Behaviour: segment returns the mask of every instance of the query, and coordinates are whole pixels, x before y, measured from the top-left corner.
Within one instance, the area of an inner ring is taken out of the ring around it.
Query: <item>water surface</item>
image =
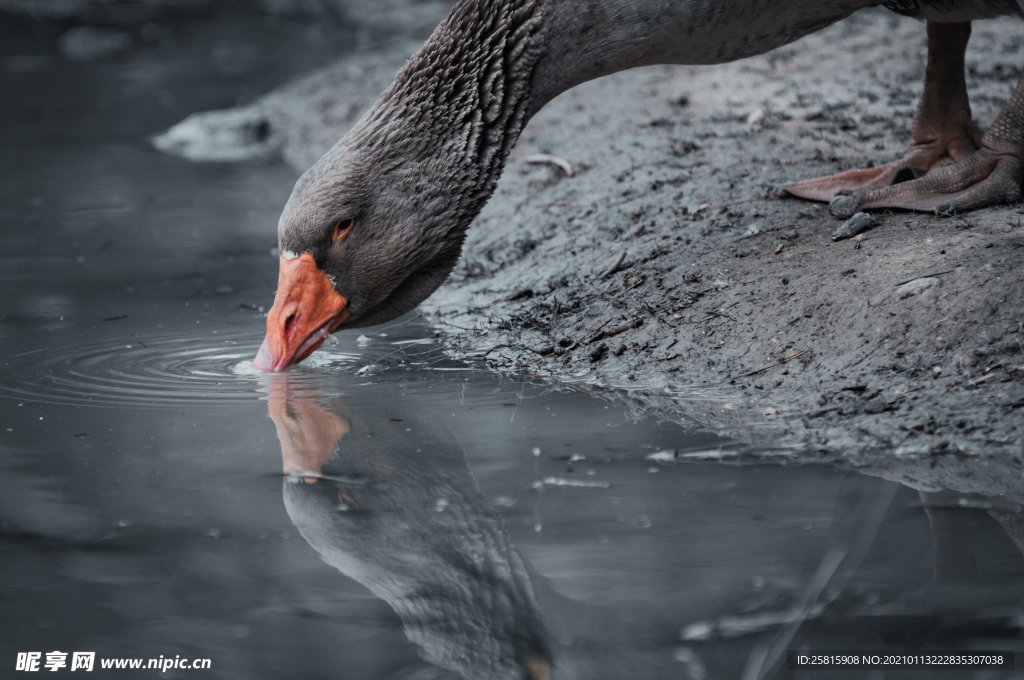
[[[784,652],[791,649],[1022,649],[1024,563],[1020,508],[1010,499],[924,492],[830,468],[771,466],[716,435],[629,417],[621,409],[574,390],[494,375],[447,359],[429,327],[418,320],[341,336],[305,366],[281,376],[264,376],[250,367],[276,277],[273,227],[296,173],[274,165],[195,165],[151,152],[144,138],[195,109],[229,104],[324,56],[297,28],[233,18],[175,26],[168,39],[107,62],[72,65],[55,55],[52,36],[25,24],[3,24],[2,63],[10,105],[0,109],[5,178],[0,187],[0,528],[0,664],[13,664],[16,651],[89,650],[102,657],[202,657],[213,661],[209,671],[171,671],[166,677],[403,679],[422,678],[815,678],[822,674],[787,670]],[[833,673],[826,677],[927,678],[933,670]],[[942,677],[1010,678],[1011,671],[958,671]]]

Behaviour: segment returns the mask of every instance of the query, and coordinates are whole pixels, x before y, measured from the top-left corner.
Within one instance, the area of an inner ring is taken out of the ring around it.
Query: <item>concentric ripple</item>
[[[203,336],[145,337],[122,340],[86,341],[75,339],[4,357],[0,397],[38,403],[108,407],[129,407],[204,406],[252,401],[260,397],[267,377],[251,365],[263,335],[232,337]],[[324,347],[308,365],[321,367],[325,365],[347,367],[357,365],[359,356]]]

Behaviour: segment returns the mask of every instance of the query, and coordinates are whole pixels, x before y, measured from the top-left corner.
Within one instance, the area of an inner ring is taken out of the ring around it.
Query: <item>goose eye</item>
[[[346,237],[353,227],[355,222],[354,219],[345,219],[347,220],[342,220],[335,224],[332,230],[332,242],[337,243]]]

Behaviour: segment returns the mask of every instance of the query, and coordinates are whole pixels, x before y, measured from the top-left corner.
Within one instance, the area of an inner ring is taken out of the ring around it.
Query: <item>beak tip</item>
[[[270,347],[268,339],[265,338],[253,360],[253,366],[257,369],[265,372],[272,373],[279,372],[286,367],[278,364],[282,363],[274,357]]]

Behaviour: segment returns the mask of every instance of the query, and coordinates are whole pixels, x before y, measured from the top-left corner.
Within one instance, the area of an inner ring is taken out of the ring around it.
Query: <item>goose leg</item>
[[[835,196],[830,205],[830,210],[836,217],[847,218],[860,210],[882,208],[895,208],[949,214],[955,214],[995,205],[1015,203],[1021,199],[1024,182],[1024,72],[1013,95],[982,139],[981,148],[962,160],[935,168],[922,178],[882,188],[857,190]]]
[[[928,23],[928,60],[924,90],[912,126],[912,146],[899,160],[872,168],[852,170],[824,177],[797,182],[784,187],[784,191],[801,198],[828,203],[837,195],[883,188],[924,176],[931,169],[945,163],[963,160],[975,151],[979,142],[979,133],[973,123],[964,74],[964,57],[971,32],[970,23],[949,24]]]

